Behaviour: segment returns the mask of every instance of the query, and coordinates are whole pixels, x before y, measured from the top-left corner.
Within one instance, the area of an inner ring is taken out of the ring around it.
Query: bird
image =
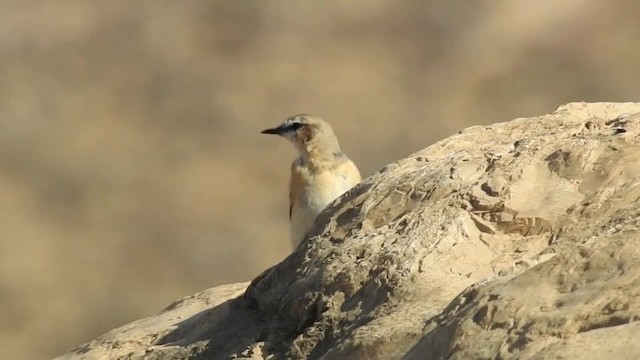
[[[291,163],[289,187],[289,235],[292,248],[295,249],[304,239],[313,225],[318,214],[330,203],[361,181],[361,174],[357,167],[346,155],[341,149],[337,138],[330,124],[318,116],[306,114],[299,114],[287,118],[283,123],[276,127],[264,130],[260,133],[282,136],[294,144],[299,156]]]

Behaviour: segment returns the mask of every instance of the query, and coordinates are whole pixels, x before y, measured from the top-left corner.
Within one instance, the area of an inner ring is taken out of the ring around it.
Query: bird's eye
[[[303,126],[303,124],[302,123],[294,122],[295,123],[291,123],[289,126],[291,130],[295,131]]]

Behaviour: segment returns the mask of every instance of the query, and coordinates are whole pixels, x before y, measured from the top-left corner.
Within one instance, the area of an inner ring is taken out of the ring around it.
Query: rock
[[[196,348],[204,342],[203,332],[207,332],[209,323],[216,323],[228,318],[234,314],[233,300],[242,295],[249,283],[240,283],[216,287],[176,301],[170,305],[156,316],[136,321],[113,330],[106,334],[65,354],[57,359],[102,359],[143,358],[147,359],[156,358],[164,358],[162,354],[172,354],[173,358],[189,358],[189,348]],[[234,333],[221,336],[234,337]],[[161,342],[161,345],[154,345]]]
[[[469,128],[380,170],[323,211],[310,235],[293,254],[252,281],[244,293],[245,283],[218,287],[177,302],[157,316],[126,325],[60,357],[64,359],[88,358],[167,359],[288,359],[292,358],[355,359],[453,359],[640,358],[640,189],[640,103],[570,103],[545,116]]]

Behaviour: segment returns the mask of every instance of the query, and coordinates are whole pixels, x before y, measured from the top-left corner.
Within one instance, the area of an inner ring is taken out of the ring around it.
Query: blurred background
[[[638,44],[640,3],[592,0],[484,1],[358,1],[300,2],[291,0],[249,1],[1,0],[0,5],[0,324],[0,359],[39,359],[52,357],[127,322],[156,313],[173,300],[216,285],[249,280],[289,254],[287,203],[288,168],[295,150],[283,140],[258,134],[293,114],[305,112],[321,115],[333,124],[345,150],[367,176],[386,165],[466,127],[544,114],[569,101],[638,101],[640,50]]]

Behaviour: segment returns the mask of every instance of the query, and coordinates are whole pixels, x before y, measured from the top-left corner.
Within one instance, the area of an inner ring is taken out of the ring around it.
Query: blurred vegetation
[[[317,113],[333,123],[345,150],[366,175],[465,127],[546,113],[568,101],[633,101],[638,99],[640,48],[635,45],[640,25],[636,18],[640,5],[632,2],[584,0],[497,1],[336,1],[319,3],[286,1],[176,1],[4,0],[0,14],[0,288],[2,330],[0,345],[6,358],[49,358],[126,322],[155,313],[172,300],[215,285],[248,280],[288,254],[286,188],[293,149],[284,142],[259,135],[259,131],[299,112]]]

